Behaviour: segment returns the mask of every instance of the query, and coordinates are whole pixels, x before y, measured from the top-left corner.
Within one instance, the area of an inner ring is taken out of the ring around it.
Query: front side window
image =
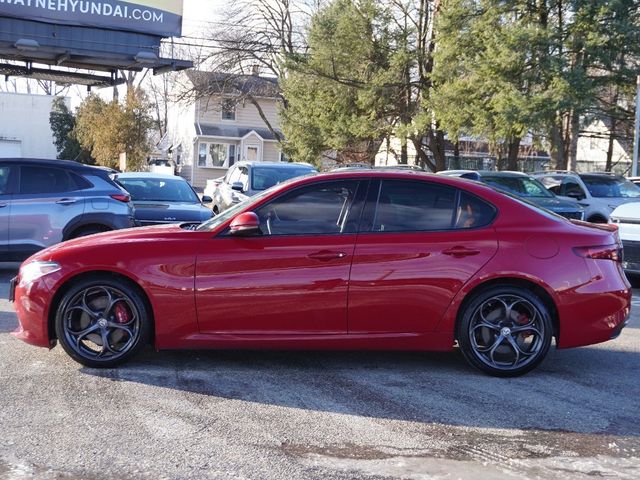
[[[582,199],[586,197],[586,196],[582,188],[576,181],[572,179],[568,179],[563,185],[562,190],[564,196],[569,196],[575,198]]]
[[[231,99],[223,99],[221,106],[222,116],[222,120],[228,120],[235,121],[236,117],[236,102]]]
[[[10,171],[11,171],[9,166],[4,166],[0,167],[0,195],[3,195],[8,193],[9,183],[9,177]]]
[[[554,196],[541,183],[534,179],[523,177],[515,177],[497,176],[495,177],[483,177],[483,181],[489,185],[501,190],[506,190],[517,195],[529,197],[544,197],[549,198]]]
[[[21,169],[19,194],[44,194],[74,191],[78,189],[77,185],[71,181],[70,177],[64,170],[53,168],[34,166],[23,166]]]
[[[354,180],[340,181],[323,183],[297,189],[274,200],[256,211],[260,219],[263,235],[302,235],[354,233],[356,228],[356,220],[360,212],[355,212],[353,208],[358,182]]]
[[[546,176],[542,177],[536,177],[542,185],[551,192],[557,195],[561,195],[561,188],[563,177],[559,176]]]

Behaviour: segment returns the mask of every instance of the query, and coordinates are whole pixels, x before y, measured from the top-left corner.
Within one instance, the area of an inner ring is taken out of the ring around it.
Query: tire
[[[135,355],[150,337],[151,322],[150,313],[142,296],[131,282],[110,277],[101,276],[81,281],[64,294],[56,310],[55,327],[57,337],[66,353],[79,363],[88,367],[99,368],[109,368],[123,363]]]
[[[98,227],[85,227],[87,228],[82,228],[76,231],[71,235],[70,235],[69,239],[73,239],[82,237],[94,234],[103,232],[108,230],[106,230]]]
[[[490,375],[500,377],[513,377],[525,374],[533,369],[543,361],[550,347],[553,330],[550,311],[537,295],[523,288],[508,286],[495,286],[476,294],[467,304],[458,322],[457,335],[458,343],[463,356],[470,365]]]

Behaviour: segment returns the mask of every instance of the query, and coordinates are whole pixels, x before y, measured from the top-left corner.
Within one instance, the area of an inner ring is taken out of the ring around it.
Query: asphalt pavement
[[[640,479],[640,291],[634,291],[635,308],[630,324],[618,339],[600,345],[568,350],[552,350],[542,366],[522,378],[496,379],[469,369],[458,352],[444,354],[422,353],[188,351],[170,352],[146,351],[123,368],[104,370],[87,369],[72,361],[59,346],[50,351],[24,344],[8,334],[18,325],[12,304],[7,301],[8,280],[14,272],[0,269],[0,479],[288,479],[441,479],[585,478],[594,477]]]

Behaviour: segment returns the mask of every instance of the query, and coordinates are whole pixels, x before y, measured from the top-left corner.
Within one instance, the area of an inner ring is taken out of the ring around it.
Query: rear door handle
[[[323,250],[313,253],[312,253],[307,256],[308,258],[323,261],[327,261],[335,259],[340,259],[345,257],[348,255],[344,252]]]
[[[470,249],[460,246],[456,246],[442,251],[443,255],[449,255],[458,258],[480,254],[480,250]]]
[[[56,204],[67,205],[72,204],[76,202],[76,199],[68,198],[64,198],[55,202]]]

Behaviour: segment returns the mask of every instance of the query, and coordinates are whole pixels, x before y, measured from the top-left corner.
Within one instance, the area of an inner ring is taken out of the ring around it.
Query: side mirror
[[[230,225],[230,234],[236,236],[245,236],[258,235],[262,233],[260,229],[260,222],[258,216],[253,212],[245,212],[240,214],[234,218]]]
[[[240,182],[234,182],[231,186],[232,190],[238,191],[239,192],[243,192],[243,184]]]
[[[202,203],[212,203],[213,201],[212,197],[208,196],[203,196],[202,199]]]

